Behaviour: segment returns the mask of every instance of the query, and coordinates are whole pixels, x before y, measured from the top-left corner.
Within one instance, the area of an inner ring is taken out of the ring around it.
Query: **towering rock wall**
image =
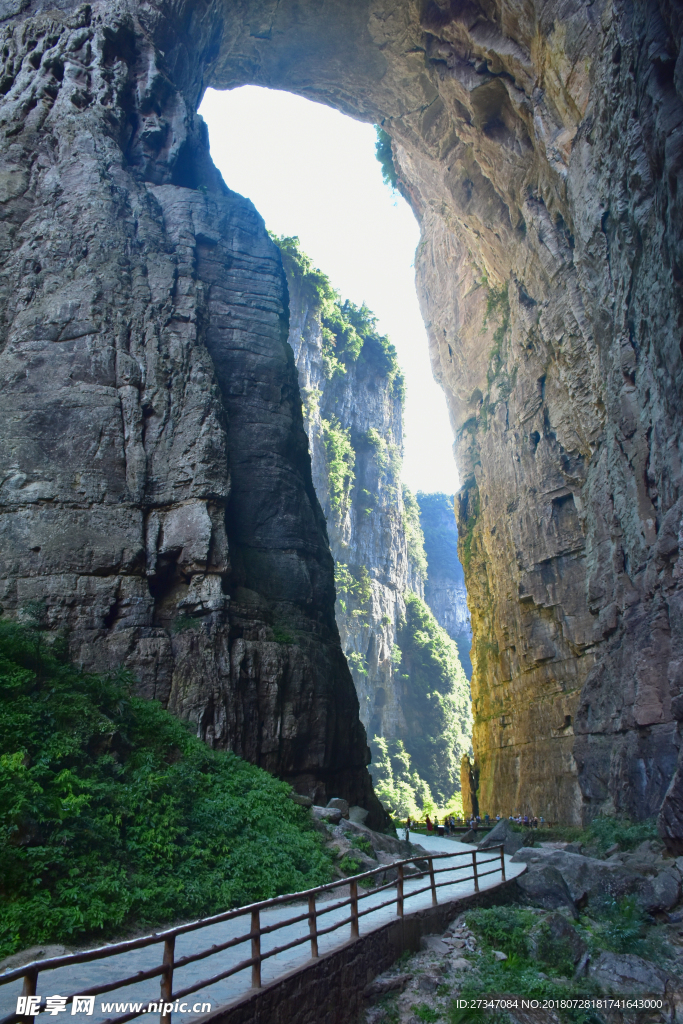
[[[135,369],[126,377],[127,333],[116,320],[135,290],[157,287],[153,263],[184,259],[193,247],[174,234],[177,188],[218,188],[203,161],[200,126],[193,113],[206,85],[228,88],[248,82],[292,90],[383,126],[391,136],[403,188],[420,220],[423,236],[415,262],[435,373],[449,398],[463,487],[459,497],[459,532],[472,615],[476,769],[483,802],[577,820],[609,807],[644,816],[662,803],[674,771],[680,742],[670,702],[683,689],[681,607],[681,398],[683,86],[680,55],[681,11],[667,0],[549,0],[481,2],[382,0],[193,0],[95,3],[86,10],[66,0],[3,0],[2,184],[7,338],[7,380],[18,396],[37,385],[15,412],[4,486],[12,498],[8,574],[19,580],[49,569],[96,587],[119,566],[138,566],[137,503],[93,471],[106,461],[134,489],[141,461],[127,455],[139,413],[101,388],[122,387],[139,394]],[[288,388],[262,386],[247,355],[228,385],[231,401],[249,406],[257,395],[277,417]],[[169,285],[169,330],[193,330],[193,288],[204,294],[204,277]],[[282,520],[298,539],[282,536],[282,553],[310,543],[297,525],[305,507],[293,493]],[[67,504],[85,524],[76,537],[60,526],[29,534]],[[108,556],[94,560],[93,524],[104,507]],[[177,350],[160,348],[164,380],[156,400],[172,401],[167,375]],[[60,443],[74,461],[63,478],[40,467],[55,466]],[[120,595],[121,616],[146,607],[136,590]],[[71,398],[56,407],[48,398],[57,379],[67,382]],[[177,378],[184,401],[190,402],[190,365]],[[14,353],[14,324],[32,324]],[[257,580],[263,546],[245,564]],[[683,828],[672,796],[668,829]],[[155,255],[139,275],[138,246]],[[75,605],[96,606],[76,589]],[[211,502],[224,502],[224,491],[211,488]],[[110,415],[123,441],[113,444]],[[207,548],[195,564],[208,571]],[[200,193],[190,203],[216,202]]]
[[[405,513],[401,484],[403,383],[392,352],[383,352],[378,343],[351,340],[343,352],[344,337],[324,344],[320,299],[306,288],[310,278],[283,245],[290,297],[290,340],[298,369],[304,409],[304,425],[309,438],[314,484],[326,518],[331,550],[337,564],[335,612],[342,642],[359,698],[360,714],[369,735],[402,736],[408,730],[401,703],[401,685],[392,661],[398,620],[406,616],[403,595],[412,577],[423,590],[423,580],[410,565],[403,522]]]
[[[378,825],[384,821],[365,766],[369,756],[354,689],[340,646],[334,616],[333,568],[324,521],[313,486],[294,363],[288,342],[287,289],[278,252],[252,205],[227,189],[210,161],[206,133],[170,80],[154,48],[129,18],[111,28],[87,7],[72,15],[47,14],[4,29],[2,201],[3,294],[2,381],[2,606],[20,618],[26,606],[40,604],[45,626],[68,630],[72,656],[87,669],[104,671],[124,664],[138,677],[140,692],[196,723],[201,736],[287,779],[319,801],[336,794],[367,805]]]
[[[471,680],[472,670],[470,655],[472,633],[464,574],[458,555],[458,533],[454,515],[453,498],[443,493],[426,494],[418,493],[418,501],[428,567],[428,573],[425,588],[425,599],[438,622],[457,643],[460,659],[467,678]]]
[[[325,276],[314,269],[295,239],[279,239],[289,288],[290,340],[298,369],[315,486],[326,518],[331,549],[336,565],[336,617],[344,650],[358,694],[361,718],[370,740],[385,738],[392,753],[401,741],[421,779],[413,788],[422,791],[424,781],[441,801],[450,798],[458,785],[461,754],[469,749],[471,729],[469,690],[452,644],[439,648],[438,628],[432,618],[425,631],[432,630],[422,659],[414,649],[414,633],[432,616],[421,601],[429,584],[418,502],[401,481],[402,448],[403,382],[392,345],[376,332],[371,312],[348,303],[340,304]],[[373,743],[373,762],[382,763],[382,750]],[[439,757],[427,748],[438,738]],[[444,673],[439,658],[449,665]],[[374,764],[373,777],[381,770]]]

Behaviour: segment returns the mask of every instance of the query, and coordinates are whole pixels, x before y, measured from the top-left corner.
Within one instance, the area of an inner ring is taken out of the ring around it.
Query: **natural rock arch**
[[[320,793],[332,786],[365,800],[364,743],[352,692],[335,637],[329,557],[310,477],[292,369],[283,339],[286,300],[275,255],[249,205],[227,193],[210,161],[206,134],[194,112],[205,88],[254,83],[296,92],[384,126],[392,137],[402,188],[423,226],[415,267],[434,369],[450,403],[463,486],[458,498],[461,545],[473,618],[475,740],[480,806],[492,813],[516,809],[576,820],[610,806],[640,817],[660,806],[675,769],[679,739],[670,701],[683,687],[679,537],[681,506],[681,119],[680,11],[668,3],[354,0],[70,4],[4,0],[3,154],[4,366],[7,401],[3,488],[5,608],[41,595],[51,624],[70,623],[74,650],[87,665],[124,659],[177,711],[195,716],[208,736]],[[204,630],[168,631],[185,609],[206,623]],[[296,646],[277,641],[285,626],[298,629]]]

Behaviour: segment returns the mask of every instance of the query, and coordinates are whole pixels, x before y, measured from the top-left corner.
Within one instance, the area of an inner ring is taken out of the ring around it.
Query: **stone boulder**
[[[477,843],[479,838],[479,832],[474,829],[468,829],[458,840],[463,843]]]
[[[375,832],[363,824],[350,819],[344,821],[342,827],[344,832],[350,832],[356,835],[363,836],[369,841],[375,854],[388,854],[394,861],[424,854],[424,850],[410,843],[383,833]]]
[[[298,805],[306,807],[310,807],[313,805],[313,801],[311,797],[306,795],[300,794],[293,791],[289,795],[290,799]]]
[[[679,873],[672,865],[667,867],[667,862],[651,858],[646,865],[641,863],[636,864],[618,855],[608,861],[555,849],[522,848],[513,857],[514,862],[526,862],[529,869],[527,878],[550,866],[559,871],[567,886],[574,903],[584,900],[620,899],[629,895],[635,896],[640,906],[649,912],[672,909],[680,898],[681,889]],[[649,868],[651,876],[644,874]]]
[[[451,951],[449,947],[440,935],[428,934],[420,937],[420,949],[444,955],[448,954]]]
[[[332,797],[327,804],[327,808],[335,808],[339,809],[343,818],[348,819],[349,817],[349,803],[345,799],[338,797]]]
[[[531,902],[546,909],[554,910],[562,908],[568,909],[574,918],[578,917],[578,912],[574,903],[569,889],[562,875],[556,868],[549,865],[543,865],[516,878],[517,885],[523,896]]]
[[[622,996],[630,995],[663,997],[666,990],[667,974],[650,962],[634,954],[617,954],[604,951],[588,968],[588,977],[597,983],[604,992]]]
[[[318,821],[327,822],[335,825],[340,823],[342,819],[342,813],[340,809],[335,807],[323,807],[315,805],[311,807],[311,812],[314,819]]]
[[[503,845],[505,854],[509,855],[513,855],[523,846],[524,840],[523,836],[518,832],[513,829],[512,825],[508,819],[503,818],[496,825],[482,840],[479,844],[479,849],[484,850],[496,846]]]
[[[349,820],[359,824],[364,825],[368,817],[369,813],[368,811],[358,805],[354,805],[349,808]]]

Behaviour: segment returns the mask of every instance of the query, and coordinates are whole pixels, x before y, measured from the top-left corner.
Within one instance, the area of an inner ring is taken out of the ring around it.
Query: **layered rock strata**
[[[226,188],[209,159],[207,134],[173,83],[155,46],[130,19],[115,23],[85,8],[70,16],[47,14],[5,30],[3,217],[2,466],[2,604],[6,613],[40,615],[45,626],[68,631],[71,654],[86,669],[104,671],[126,666],[139,681],[139,691],[196,724],[201,736],[275,773],[318,800],[340,794],[369,808],[377,826],[385,822],[365,766],[369,758],[353,683],[340,647],[334,616],[333,566],[323,517],[313,487],[295,368],[288,341],[287,292],[279,254],[252,205]]]
[[[678,186],[683,161],[680,9],[666,0],[538,1],[532,4],[386,0],[279,0],[97,3],[81,9],[67,0],[3,0],[3,197],[8,328],[47,287],[60,313],[44,318],[63,342],[88,350],[88,328],[90,312],[69,306],[81,272],[113,324],[121,292],[133,287],[134,244],[142,244],[152,189],[201,185],[191,154],[202,150],[194,110],[207,84],[226,89],[248,82],[295,91],[384,126],[392,138],[403,189],[420,219],[423,234],[416,263],[434,370],[449,398],[464,485],[459,497],[459,529],[472,615],[476,753],[483,802],[576,820],[610,807],[641,817],[661,805],[674,771],[680,742],[669,704],[683,686],[680,542],[681,518],[681,191]],[[116,458],[107,438],[108,407],[100,391],[86,392],[103,426],[89,452],[74,444],[69,499],[97,482],[92,460]],[[112,491],[105,524],[117,567],[129,550],[127,500]],[[37,421],[18,433],[33,450],[14,478],[25,500],[46,457]],[[35,553],[21,536],[11,573],[20,577]],[[52,234],[33,229],[37,189],[42,210],[51,211]],[[55,531],[66,552],[54,565],[65,574],[75,558],[73,541]],[[147,182],[139,205],[124,205],[131,179]],[[114,275],[98,271],[98,246],[120,262]],[[77,365],[85,387],[110,387],[91,375],[87,357]],[[22,361],[8,377],[17,388],[34,384]],[[98,182],[85,190],[72,175],[97,166]],[[61,495],[48,482],[44,515],[59,508]],[[36,420],[49,421],[48,404],[31,395]],[[171,239],[150,233],[147,244],[164,255]],[[139,607],[137,595],[122,592],[121,608]],[[79,248],[64,244],[75,221]],[[79,558],[89,559],[91,544],[78,542]],[[43,272],[41,248],[55,253]],[[122,211],[103,224],[106,209]]]

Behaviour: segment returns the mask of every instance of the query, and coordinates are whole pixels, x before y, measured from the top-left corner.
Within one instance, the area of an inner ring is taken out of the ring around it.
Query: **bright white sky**
[[[452,452],[452,435],[444,396],[431,374],[425,329],[419,311],[414,282],[413,260],[420,230],[406,202],[384,184],[376,157],[374,127],[354,120],[330,108],[287,93],[247,85],[229,92],[208,90],[199,111],[209,126],[212,157],[230,188],[252,200],[270,230],[279,235],[298,235],[303,249],[345,298],[365,303],[378,316],[378,328],[394,342],[406,379],[404,480],[412,490],[455,492],[459,484]]]

